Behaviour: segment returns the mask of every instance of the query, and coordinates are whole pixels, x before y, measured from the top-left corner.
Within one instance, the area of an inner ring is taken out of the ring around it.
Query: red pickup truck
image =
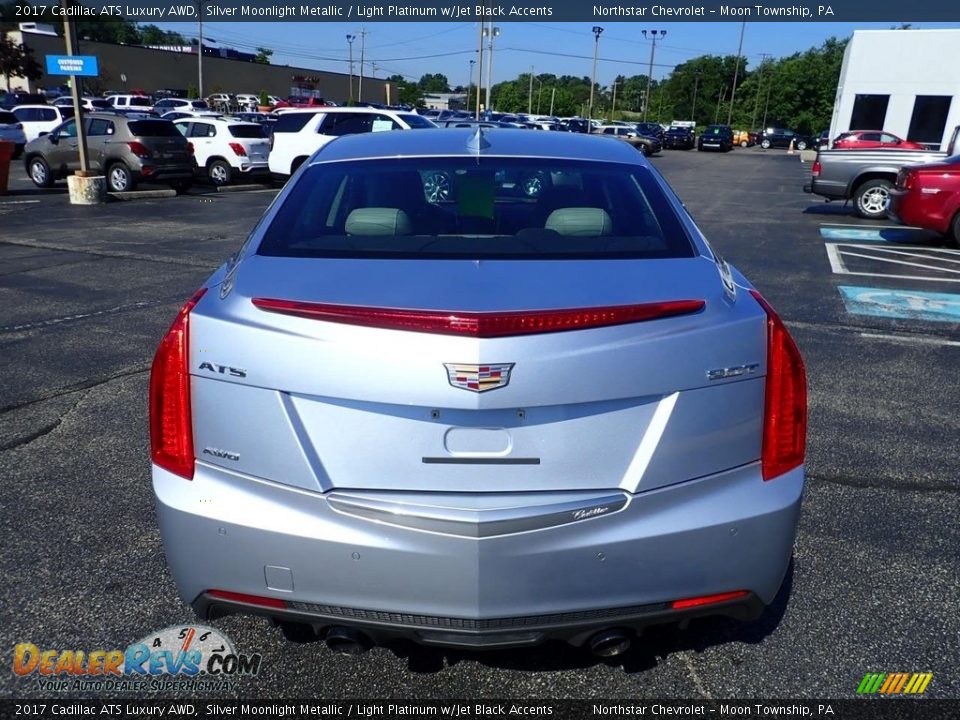
[[[953,240],[960,245],[960,155],[954,155],[939,162],[902,168],[898,174],[895,187],[890,190],[890,202],[887,215],[896,222],[934,231],[944,235],[952,235]]]

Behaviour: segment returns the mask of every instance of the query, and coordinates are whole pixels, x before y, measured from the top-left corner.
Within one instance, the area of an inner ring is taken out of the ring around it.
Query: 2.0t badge
[[[449,382],[453,387],[479,393],[504,387],[509,383],[510,373],[515,363],[483,364],[445,363]]]

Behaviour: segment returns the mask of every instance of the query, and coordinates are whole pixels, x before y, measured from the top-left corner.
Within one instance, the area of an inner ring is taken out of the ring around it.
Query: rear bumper
[[[803,188],[805,192],[821,196],[830,200],[844,200],[848,198],[846,184],[842,184],[818,179],[813,179],[805,184]]]
[[[134,177],[139,181],[165,181],[181,179],[191,179],[195,177],[195,171],[193,167],[188,165],[176,165],[172,166],[168,165],[142,165],[133,171]]]
[[[311,624],[317,632],[335,624],[361,627],[377,641],[402,636],[426,643],[480,647],[534,644],[553,637],[580,644],[599,629],[678,621],[690,615],[723,614],[746,619],[755,616],[776,597],[790,560],[802,494],[803,468],[763,483],[756,464],[706,478],[632,496],[623,508],[613,513],[558,526],[491,537],[463,537],[399,526],[346,514],[333,508],[323,495],[245,477],[198,463],[192,483],[153,467],[153,477],[159,521],[169,564],[181,595],[203,618],[240,611]],[[746,589],[749,595],[724,603],[681,611],[671,609],[671,601]],[[208,597],[210,588],[284,600],[285,607],[271,608]]]

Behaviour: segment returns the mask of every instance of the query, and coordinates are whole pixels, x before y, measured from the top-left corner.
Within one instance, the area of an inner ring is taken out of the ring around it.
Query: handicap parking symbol
[[[856,314],[895,318],[960,323],[960,295],[956,294],[850,286],[839,286],[838,289],[848,312]]]

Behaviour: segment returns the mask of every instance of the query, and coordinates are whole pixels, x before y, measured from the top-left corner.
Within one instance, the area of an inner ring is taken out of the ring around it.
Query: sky
[[[444,73],[453,86],[466,84],[470,70],[469,60],[477,58],[478,24],[462,22],[392,23],[378,22],[365,25],[365,75],[379,77],[400,74],[413,81],[428,73]],[[666,36],[657,42],[653,78],[666,76],[675,65],[702,54],[736,55],[742,23],[656,23],[606,23],[600,39],[597,81],[602,86],[612,85],[615,76],[647,73],[651,42],[643,38],[640,30],[667,30]],[[354,70],[359,71],[361,25],[348,23],[242,22],[204,22],[204,42],[251,52],[259,45],[274,49],[273,64],[348,73],[348,33],[358,36],[353,44]],[[493,84],[530,72],[582,76],[591,75],[594,39],[591,29],[593,23],[561,23],[513,22],[500,25],[501,34],[495,41]],[[760,63],[763,52],[779,58],[817,45],[832,36],[844,39],[856,29],[889,29],[892,23],[764,23],[746,23],[743,48],[748,68]],[[196,23],[158,23],[163,29],[175,30],[189,38],[197,36]],[[914,23],[913,28],[960,28],[960,24]]]

